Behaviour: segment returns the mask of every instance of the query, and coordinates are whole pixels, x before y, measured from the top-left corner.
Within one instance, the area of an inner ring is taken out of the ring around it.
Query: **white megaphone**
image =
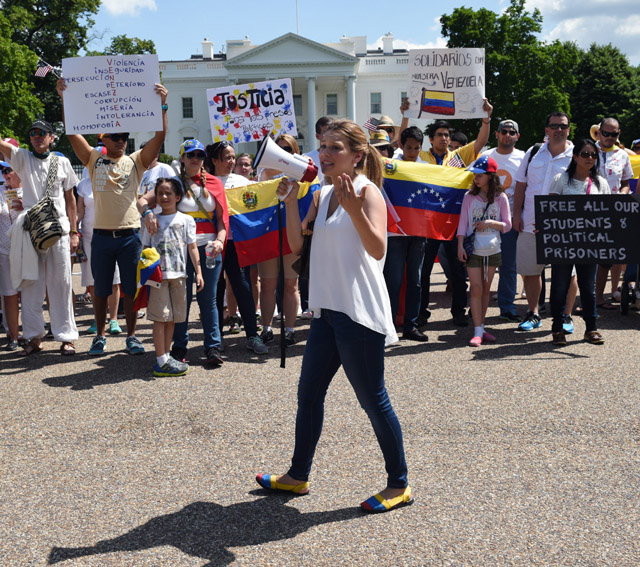
[[[291,154],[280,148],[268,135],[261,143],[255,158],[253,166],[255,171],[259,165],[263,168],[278,170],[296,181],[311,182],[316,178],[318,172],[318,168],[309,157],[296,154]]]

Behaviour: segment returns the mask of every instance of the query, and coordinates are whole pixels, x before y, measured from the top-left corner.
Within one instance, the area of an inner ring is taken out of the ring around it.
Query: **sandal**
[[[71,342],[63,342],[60,346],[60,352],[62,356],[72,356],[76,354],[75,345]]]
[[[40,342],[32,339],[25,344],[23,348],[23,351],[19,353],[19,356],[25,357],[41,352],[43,349]]]
[[[260,486],[266,489],[274,491],[289,492],[298,495],[305,495],[309,493],[309,482],[307,481],[297,485],[293,485],[280,483],[277,482],[277,476],[273,475],[260,473],[256,476],[256,480]]]
[[[619,307],[613,305],[610,301],[606,301],[604,302],[596,305],[598,309],[609,310],[617,310],[618,308]]]
[[[382,513],[413,504],[414,500],[411,494],[411,488],[407,487],[405,491],[399,496],[386,501],[379,493],[371,497],[367,500],[361,503],[361,510],[367,513]]]

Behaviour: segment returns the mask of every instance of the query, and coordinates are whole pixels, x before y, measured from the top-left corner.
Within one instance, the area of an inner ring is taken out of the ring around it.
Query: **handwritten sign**
[[[633,195],[619,195],[589,195],[535,196],[535,212],[537,260],[539,264],[559,264],[640,263],[640,197]]]
[[[207,97],[213,142],[225,140],[234,143],[258,141],[270,134],[276,135],[284,133],[297,137],[294,105],[290,79],[274,80],[219,88],[207,89]]]
[[[65,126],[67,134],[81,134],[105,132],[109,133],[162,130],[162,121],[161,98],[154,90],[154,84],[159,82],[159,68],[157,54],[143,55],[101,56],[62,59],[63,74],[67,87],[64,93]]]
[[[453,48],[445,49],[409,50],[409,79],[408,96],[411,107],[404,112],[407,118],[419,118],[434,119],[438,118],[453,119],[479,118],[488,116],[482,107],[485,94],[485,53],[483,48]]]

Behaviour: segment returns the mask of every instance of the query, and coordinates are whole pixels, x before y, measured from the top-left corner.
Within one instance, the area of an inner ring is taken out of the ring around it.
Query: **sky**
[[[111,36],[122,35],[154,40],[160,60],[182,60],[201,52],[201,41],[206,38],[213,42],[216,54],[224,47],[226,40],[249,38],[257,46],[292,31],[319,43],[337,43],[342,36],[366,36],[369,49],[381,47],[381,37],[390,32],[394,35],[394,48],[421,48],[446,47],[440,35],[439,15],[451,13],[455,7],[464,6],[476,9],[483,7],[498,13],[509,5],[508,0],[458,1],[442,0],[436,3],[424,3],[425,11],[412,14],[394,7],[406,5],[388,0],[299,0],[296,17],[296,0],[250,0],[217,3],[194,0],[183,4],[174,0],[102,0],[102,6],[95,20],[94,33],[98,35],[90,45],[90,49],[99,50],[109,45]],[[584,50],[592,43],[616,45],[634,65],[640,65],[640,4],[635,0],[583,0],[579,2],[562,0],[527,0],[527,10],[539,9],[543,17],[543,29],[539,39],[550,41],[557,39],[574,41]]]

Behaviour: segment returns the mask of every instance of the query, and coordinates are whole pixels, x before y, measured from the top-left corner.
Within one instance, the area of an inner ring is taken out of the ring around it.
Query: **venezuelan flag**
[[[279,253],[278,230],[278,213],[277,208],[280,204],[276,194],[277,188],[281,178],[227,190],[226,194],[229,213],[229,220],[240,267],[251,265],[277,257]],[[301,183],[298,195],[298,203],[301,221],[305,217],[312,202],[314,192],[320,188],[320,184],[317,179],[312,183]],[[286,234],[286,214],[282,204],[283,240],[283,253],[288,255],[291,251]]]
[[[432,114],[452,116],[455,115],[455,98],[453,92],[426,90],[428,89],[423,89],[423,93],[421,105],[421,113],[424,112]]]
[[[395,227],[389,227],[389,231],[412,236],[419,236],[449,241],[456,234],[463,196],[470,187],[473,179],[473,174],[463,169],[443,166],[386,159],[385,162],[383,187],[400,220]]]
[[[629,156],[631,164],[633,169],[634,177],[630,181],[630,193],[637,193],[637,189],[638,179],[640,175],[640,154],[635,156]]]

